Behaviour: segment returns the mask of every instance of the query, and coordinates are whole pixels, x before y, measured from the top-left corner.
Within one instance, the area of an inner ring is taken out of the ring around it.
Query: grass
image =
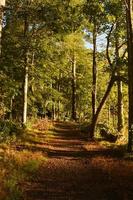
[[[1,151],[0,164],[0,199],[3,200],[9,200],[7,199],[13,200],[22,199],[23,194],[22,187],[20,187],[24,181],[28,181],[31,177],[33,177],[35,173],[39,170],[40,166],[47,160],[45,156],[41,153],[43,152],[32,152],[28,150],[24,150],[17,152],[19,151],[14,150],[10,147],[5,150]]]
[[[45,120],[36,121],[36,122],[33,126],[28,129],[25,130],[25,132],[17,137],[15,136],[7,137],[9,138],[4,141],[4,139],[0,144],[0,200],[17,200],[24,199],[23,188],[23,183],[28,181],[33,178],[43,164],[43,163],[47,161],[47,155],[43,152],[36,150],[34,153],[30,147],[34,145],[36,147],[38,144],[42,144],[46,141],[44,140],[49,137],[48,130],[51,126],[52,128],[52,123],[45,119]],[[43,123],[43,125],[40,124]]]

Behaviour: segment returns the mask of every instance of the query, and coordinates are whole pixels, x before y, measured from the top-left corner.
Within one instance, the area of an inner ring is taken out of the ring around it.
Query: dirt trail
[[[46,142],[41,149],[48,154],[48,159],[34,178],[31,183],[26,183],[25,190],[26,200],[133,200],[133,162],[131,161],[124,160],[118,152],[109,150],[104,148],[100,146],[95,142],[89,142],[89,149],[86,150],[85,146],[88,142],[81,136],[80,132],[75,125],[67,123],[57,123],[54,132],[54,137],[49,138]]]

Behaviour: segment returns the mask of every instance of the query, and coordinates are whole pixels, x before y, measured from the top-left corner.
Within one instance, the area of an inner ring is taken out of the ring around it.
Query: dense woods
[[[10,1],[2,2],[1,11],[1,27],[2,31],[1,40],[1,109],[1,120],[8,120],[18,122],[24,125],[33,117],[42,117],[46,116],[52,119],[56,119],[61,120],[65,119],[86,122],[90,125],[90,136],[94,138],[96,124],[101,123],[115,129],[116,132],[121,132],[122,128],[127,125],[129,119],[129,148],[131,151],[132,141],[132,84],[132,15],[132,2],[128,1],[123,2],[119,1],[107,1],[103,2],[97,1],[64,1],[63,3],[60,1],[30,1]],[[98,37],[102,37],[104,44],[100,44]],[[127,96],[128,84],[129,86],[129,99]],[[129,117],[128,114],[128,98],[129,100]]]
[[[19,123],[25,126],[32,118],[41,117],[48,117],[55,120],[71,120],[88,123],[88,130],[90,137],[95,137],[96,124],[102,124],[103,126],[113,130],[117,135],[127,128],[129,120],[129,134],[128,150],[131,151],[132,141],[132,122],[133,118],[132,113],[132,56],[132,1],[86,1],[82,0],[60,1],[30,1],[12,1],[1,1],[1,28],[2,32],[1,37],[1,57],[0,61],[1,65],[0,73],[1,87],[0,96],[1,100],[0,107],[0,115],[1,121],[11,121]],[[128,101],[129,103],[129,116],[128,113]],[[128,87],[129,89],[129,99],[128,96]]]
[[[51,166],[55,166],[55,176],[52,180],[56,181],[59,172],[61,179],[65,182],[69,176],[60,174],[60,165],[70,172],[70,178],[73,176],[82,180],[81,174],[75,174],[77,173],[73,167],[78,166],[77,171],[83,170],[83,176],[89,172],[89,176],[90,183],[93,179],[90,174],[96,172],[96,176],[97,180],[103,180],[100,176],[105,176],[105,182],[112,181],[110,185],[117,181],[117,172],[121,162],[122,166],[120,173],[123,181],[123,193],[117,188],[118,195],[124,195],[120,198],[111,196],[111,199],[133,199],[133,193],[129,192],[125,193],[124,172],[128,176],[129,171],[132,170],[132,164],[121,161],[115,160],[114,157],[126,154],[132,157],[133,145],[133,4],[132,0],[38,0],[1,0],[0,3],[0,161],[0,200],[17,200],[22,199],[31,200],[20,194],[20,187],[24,192],[26,187],[22,189],[22,184],[29,180],[29,177],[32,173],[31,183],[36,176],[34,172],[42,167],[38,176],[42,182],[43,177],[42,172],[47,178],[47,168],[44,163],[46,161],[45,154],[52,157],[48,164],[49,173],[54,176]],[[96,187],[92,184],[92,190],[105,186],[101,182],[101,186]],[[105,197],[96,196],[94,199],[110,199]],[[57,155],[61,157],[60,162],[53,157]],[[111,173],[116,175],[113,182],[113,175],[107,175]],[[75,191],[78,196],[79,185]],[[103,194],[100,189],[95,193],[100,195],[99,191]],[[107,149],[97,145],[105,145]],[[68,182],[74,183],[75,178]],[[78,199],[80,198],[75,195],[73,199]],[[77,157],[79,160],[79,165],[77,165]],[[89,187],[87,179],[85,184]],[[88,156],[90,167],[87,163]],[[127,171],[123,172],[126,165]],[[66,155],[66,149],[70,151]],[[98,171],[102,165],[103,169]],[[127,178],[129,184],[132,182]],[[71,158],[68,162],[66,158]],[[109,164],[110,171],[107,170]],[[50,180],[45,180],[48,184]],[[51,198],[43,197],[46,199],[53,199]],[[105,162],[103,165],[99,162]],[[80,199],[89,199],[81,197]]]

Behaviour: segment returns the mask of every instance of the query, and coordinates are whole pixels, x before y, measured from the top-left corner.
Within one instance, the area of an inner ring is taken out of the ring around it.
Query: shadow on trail
[[[37,174],[37,180],[35,179],[33,180],[31,185],[26,185],[26,200],[128,200],[133,199],[133,180],[131,175],[133,171],[132,165],[118,158],[122,158],[122,153],[116,150],[109,149],[101,147],[98,143],[93,141],[87,142],[85,137],[82,136],[79,129],[77,125],[65,123],[55,123],[54,135],[40,143],[39,142],[34,144],[32,142],[30,147],[26,146],[21,147],[33,151],[39,151],[47,153],[49,159],[44,164]],[[86,143],[90,146],[89,150],[85,148]]]
[[[56,151],[49,151],[47,152],[49,157],[52,158],[57,158],[66,157],[70,158],[71,156],[71,159],[74,158],[72,159],[77,158],[92,158],[101,157],[105,157],[110,158],[108,157],[115,158],[123,158],[123,153],[122,153],[118,151],[107,150],[101,151],[90,151],[92,152],[84,151],[75,152],[73,151],[60,151],[54,150]]]
[[[124,153],[118,150],[114,150],[100,147],[97,142],[91,141],[86,142],[87,137],[82,135],[81,134],[77,124],[71,123],[65,122],[67,123],[56,123],[53,130],[52,129],[53,134],[47,140],[46,138],[42,141],[41,142],[35,141],[30,141],[30,145],[19,145],[16,150],[28,150],[34,152],[40,151],[44,153],[46,153],[49,158],[57,158],[74,159],[86,158],[105,157],[122,158]],[[86,149],[85,146],[86,144],[90,145],[90,149]],[[39,138],[42,135],[38,135]]]

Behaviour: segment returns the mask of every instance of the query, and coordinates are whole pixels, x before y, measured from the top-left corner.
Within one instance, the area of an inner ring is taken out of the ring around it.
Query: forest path
[[[43,152],[47,152],[48,159],[39,170],[34,178],[30,183],[25,183],[25,199],[28,200],[128,200],[133,199],[133,161],[124,160],[119,153],[119,152],[107,149],[101,146],[96,142],[89,141],[89,143],[82,137],[80,132],[75,124],[69,123],[56,123],[54,130],[54,136],[44,140],[46,142],[42,143],[40,148]],[[38,148],[34,147],[34,151],[38,150]],[[85,147],[87,143],[88,144],[87,150]]]

